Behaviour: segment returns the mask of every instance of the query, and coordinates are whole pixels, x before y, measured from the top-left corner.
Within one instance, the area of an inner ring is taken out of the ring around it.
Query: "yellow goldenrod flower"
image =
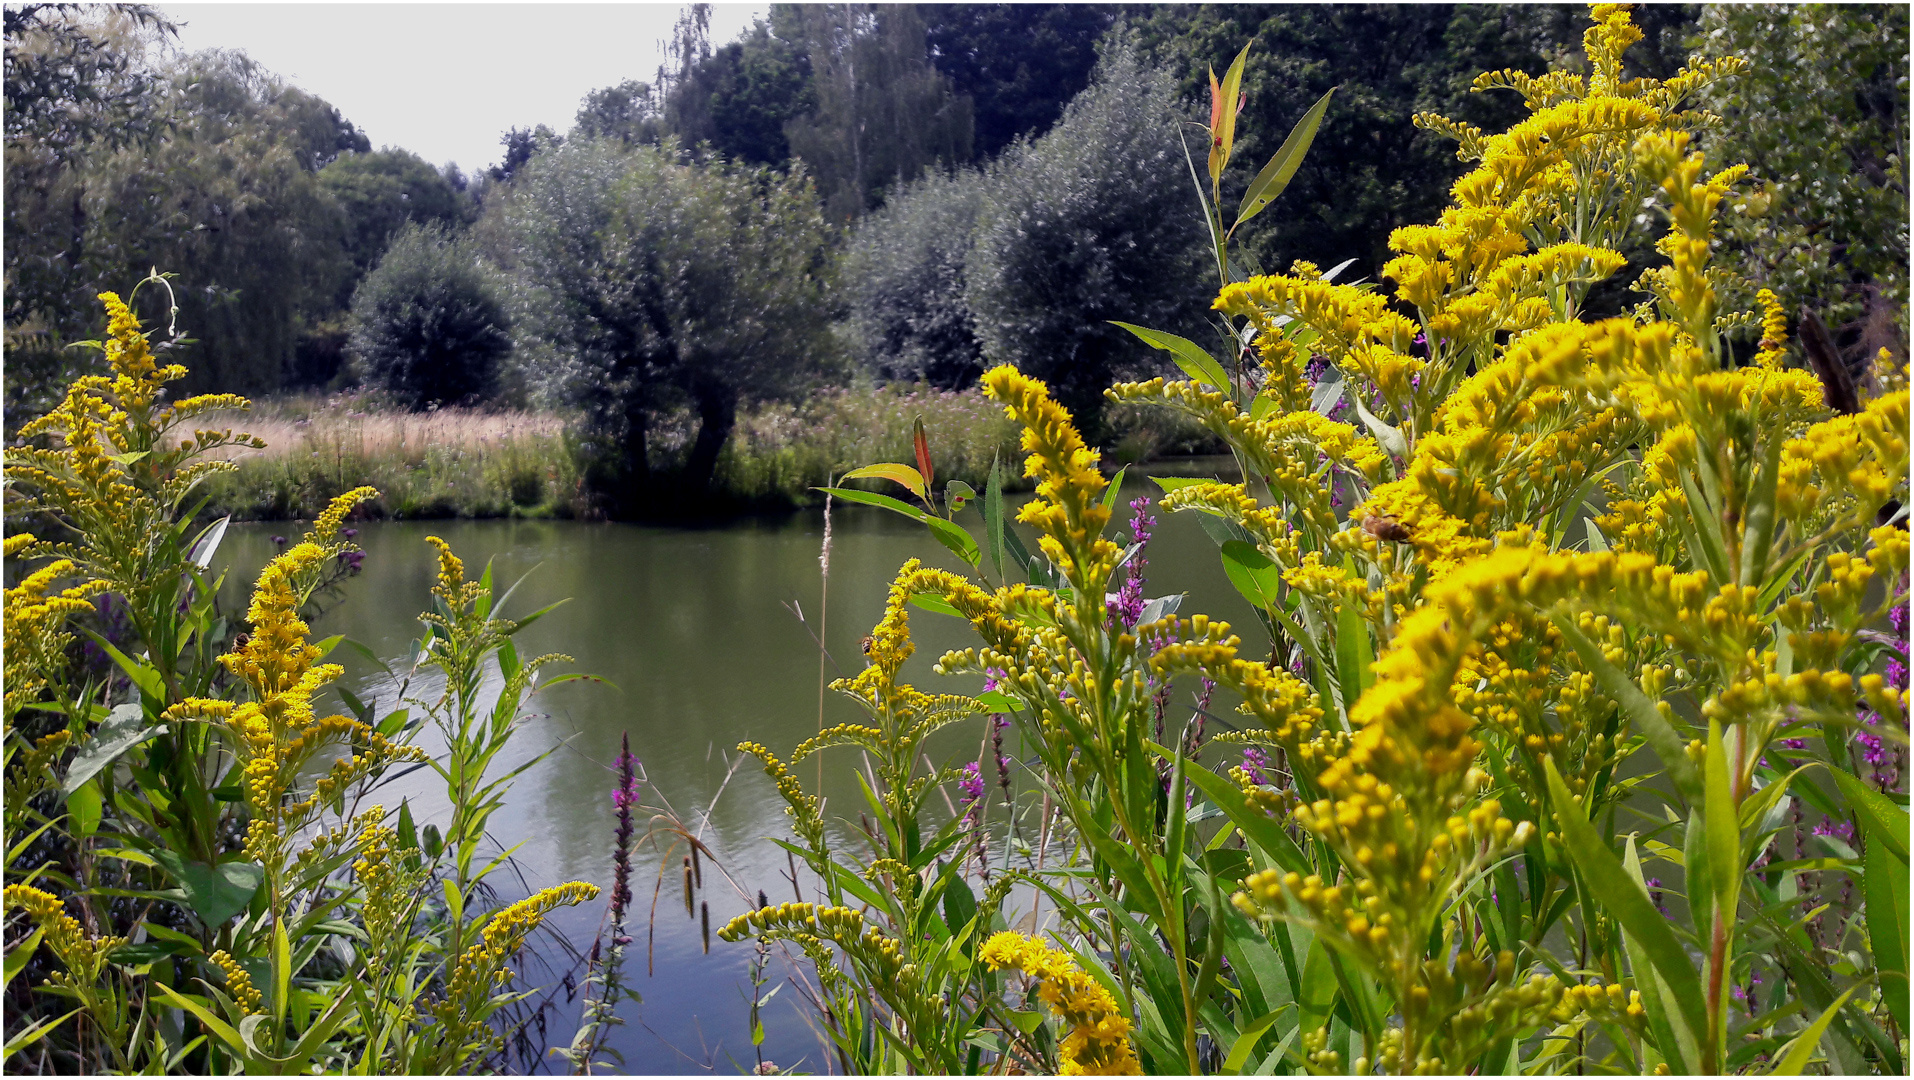
[[[1037,982],[1035,993],[1054,1015],[1069,1024],[1069,1029],[1058,1041],[1060,1075],[1141,1075],[1141,1066],[1130,1040],[1131,1020],[1104,986],[1081,969],[1067,954],[1051,947],[1039,939],[1004,930],[992,936],[979,951],[979,958],[993,970],[1019,970]]]

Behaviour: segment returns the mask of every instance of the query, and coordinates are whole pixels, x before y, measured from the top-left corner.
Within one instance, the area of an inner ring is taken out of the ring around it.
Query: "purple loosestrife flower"
[[[965,764],[962,777],[958,780],[958,785],[963,794],[966,806],[973,805],[983,797],[985,786],[981,773],[979,762],[973,761]]]
[[[633,828],[632,810],[638,804],[639,788],[636,778],[637,759],[630,753],[628,733],[623,736],[617,765],[619,781],[612,794],[612,800],[618,816],[614,853],[614,880],[611,915],[615,934],[622,934],[625,910],[631,899],[629,854],[631,849]]]
[[[1243,768],[1253,783],[1260,785],[1268,784],[1269,780],[1263,770],[1270,766],[1266,752],[1259,747],[1250,746],[1245,748],[1243,755]]]
[[[1147,566],[1146,550],[1156,523],[1154,516],[1147,512],[1152,502],[1146,495],[1130,502],[1133,513],[1130,524],[1132,540],[1137,549],[1125,565],[1125,578],[1115,599],[1107,604],[1111,616],[1127,630],[1135,629],[1145,606],[1143,592],[1145,581],[1144,571]]]
[[[1009,725],[1008,718],[1000,714],[992,716],[991,742],[998,772],[998,781],[1005,794],[1006,803],[1010,803],[1011,789],[1010,761],[1003,749],[1003,732]]]

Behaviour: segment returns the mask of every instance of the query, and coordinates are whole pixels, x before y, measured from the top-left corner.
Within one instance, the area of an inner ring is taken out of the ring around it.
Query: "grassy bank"
[[[423,413],[404,412],[366,395],[261,402],[252,414],[219,417],[217,423],[251,431],[267,441],[266,450],[231,453],[240,468],[209,480],[212,512],[246,520],[311,519],[334,496],[364,483],[378,488],[381,497],[364,508],[373,517],[403,518],[592,516],[593,501],[580,483],[581,471],[561,416],[549,413],[444,409]],[[1017,473],[1017,428],[976,391],[951,392],[909,387],[822,390],[800,404],[772,404],[744,414],[721,456],[709,501],[713,509],[775,511],[811,504],[817,497],[813,489],[850,468],[879,461],[911,461],[912,422],[922,416],[939,479],[963,479],[980,489],[997,454]],[[662,486],[669,485],[697,433],[697,420],[690,414],[668,414],[655,420],[651,464]]]

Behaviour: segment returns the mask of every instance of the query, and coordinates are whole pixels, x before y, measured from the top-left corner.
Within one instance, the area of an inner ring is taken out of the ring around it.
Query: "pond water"
[[[592,672],[610,683],[572,682],[535,697],[531,716],[494,767],[496,775],[549,750],[551,754],[518,778],[489,831],[506,845],[519,843],[510,869],[493,876],[506,900],[574,878],[610,888],[614,822],[612,765],[624,734],[644,766],[646,804],[671,807],[718,854],[722,873],[707,868],[699,898],[709,903],[713,935],[706,955],[699,922],[686,916],[680,864],[643,850],[633,857],[634,911],[626,981],[643,999],[623,1006],[612,1041],[631,1072],[747,1071],[756,1061],[747,1026],[751,946],[720,942],[714,932],[765,892],[776,902],[794,896],[784,853],[766,838],[790,836],[782,802],[755,762],[732,749],[743,739],[759,740],[783,756],[819,728],[819,653],[811,632],[826,618],[818,565],[825,517],[817,510],[710,529],[541,521],[360,523],[363,571],[314,627],[315,637],[343,633],[403,674],[436,571],[427,535],[446,538],[475,578],[489,558],[502,587],[529,573],[503,614],[519,616],[560,599],[569,601],[520,635],[520,656],[560,650],[576,660],[547,670]],[[828,678],[862,668],[859,642],[881,613],[888,583],[908,557],[958,571],[964,568],[921,527],[880,509],[839,504],[833,514],[825,669]],[[1183,610],[1229,619],[1255,648],[1263,633],[1224,576],[1213,545],[1189,514],[1161,519],[1149,553],[1149,595],[1188,592]],[[801,995],[789,987],[765,1008],[765,1058],[812,1073],[828,1070]],[[916,652],[904,676],[924,688],[976,693],[975,680],[941,679],[929,670],[943,651],[976,643],[967,626],[951,618],[912,608]],[[274,548],[273,535],[298,536],[301,524],[235,526],[220,549],[236,604]],[[575,1030],[580,1004],[564,992],[565,948],[548,940],[526,972],[530,983],[557,988],[544,1027],[549,1041],[563,1046]],[[399,686],[375,664],[343,647],[332,656],[347,666],[346,686],[385,712],[397,706]],[[825,814],[854,817],[862,806],[847,750],[824,755]],[[416,773],[375,793],[390,808],[408,797],[423,822],[444,808],[443,789]],[[603,898],[557,914],[553,926],[580,950],[589,949],[607,908]],[[940,764],[976,758],[984,721],[943,731],[929,751]],[[862,718],[853,702],[827,692],[821,713],[826,724]],[[1159,490],[1135,478],[1124,485],[1123,500]],[[813,791],[818,771],[808,760],[797,771]],[[564,1069],[562,1059],[548,1056],[523,1067]],[[649,967],[647,922],[659,878]],[[787,973],[774,961],[766,991]]]

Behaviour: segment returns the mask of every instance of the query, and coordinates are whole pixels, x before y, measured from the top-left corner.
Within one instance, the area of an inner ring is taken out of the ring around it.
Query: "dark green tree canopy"
[[[1242,82],[1248,105],[1237,123],[1237,150],[1224,188],[1240,191],[1310,106],[1332,86],[1339,89],[1301,169],[1278,204],[1246,229],[1241,249],[1256,264],[1274,272],[1301,257],[1325,267],[1356,257],[1355,273],[1373,277],[1387,258],[1387,235],[1401,225],[1433,220],[1446,203],[1448,185],[1464,170],[1450,141],[1413,127],[1413,114],[1430,110],[1495,131],[1520,118],[1523,108],[1513,93],[1470,93],[1471,80],[1479,71],[1515,68],[1539,75],[1553,57],[1577,54],[1586,10],[1566,5],[1158,5],[1139,25],[1151,55],[1179,76],[1183,100],[1207,109],[1209,67],[1221,73],[1246,42],[1253,45]],[[1644,5],[1637,13],[1647,38],[1628,54],[1633,74],[1670,76],[1682,58],[1680,36],[1695,16],[1693,6]]]
[[[947,174],[934,172],[897,190],[883,207],[861,219],[844,255],[840,281],[849,311],[849,326],[865,365],[882,380],[927,381],[941,388],[955,389],[973,386],[983,371],[983,354],[966,291],[966,268],[984,195],[985,176],[973,168]]]
[[[351,279],[343,283],[342,303],[348,303],[353,289],[383,254],[389,240],[407,221],[457,227],[470,221],[473,209],[441,172],[410,151],[388,147],[374,152],[342,154],[318,173],[321,184],[338,204],[346,219],[347,255],[352,267]]]
[[[364,384],[386,391],[413,409],[433,403],[454,404],[480,400],[493,389],[500,360],[511,350],[510,322],[496,288],[479,262],[472,244],[441,223],[406,222],[394,236],[379,263],[358,286],[351,303],[350,350],[355,373]]]
[[[970,98],[953,93],[949,80],[928,63],[925,24],[911,6],[910,5],[781,5],[772,12],[780,31],[803,43],[809,59],[816,105],[811,114],[789,121],[784,129],[792,150],[816,176],[831,219],[848,220],[878,204],[891,184],[912,180],[933,164],[947,166],[970,160],[973,151]]]
[[[1120,8],[1104,4],[928,4],[915,8],[926,27],[930,62],[951,81],[953,92],[972,98],[975,119],[974,150],[979,159],[994,157],[1020,135],[1040,135],[1056,121],[1066,103],[1087,86],[1097,58],[1096,42],[1113,24]]]

